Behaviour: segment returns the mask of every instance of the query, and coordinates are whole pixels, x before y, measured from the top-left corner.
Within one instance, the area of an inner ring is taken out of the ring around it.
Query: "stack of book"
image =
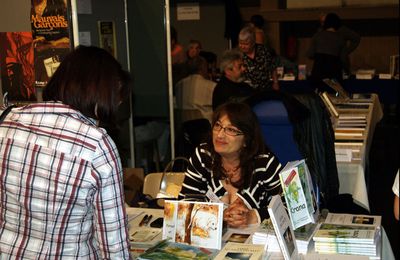
[[[341,114],[338,116],[337,125],[335,131],[335,138],[339,137],[341,136],[336,136],[337,131],[339,133],[345,131],[347,127],[348,128],[352,128],[351,131],[348,131],[349,135],[343,134],[341,135],[345,137],[347,136],[351,136],[353,137],[358,136],[362,137],[362,134],[365,129],[367,125],[367,114],[361,113],[355,113],[353,114]]]
[[[323,223],[321,225],[313,237],[315,244],[315,252],[323,254],[335,253],[336,254],[362,255],[367,256],[371,259],[380,259],[380,227],[381,217],[379,216],[356,215],[346,214],[334,214],[330,213],[330,217],[328,214],[327,220]]]
[[[374,78],[374,77],[376,73],[375,69],[360,69],[356,71],[356,79],[370,79]]]
[[[267,252],[281,252],[281,250],[271,221],[269,219],[263,221],[257,231],[255,231],[252,237],[252,243],[257,244],[268,245]],[[296,240],[296,244],[298,249],[298,253],[302,254],[306,254],[309,248],[310,242],[315,232],[318,228],[318,224],[311,223],[304,226],[294,230],[294,235]]]

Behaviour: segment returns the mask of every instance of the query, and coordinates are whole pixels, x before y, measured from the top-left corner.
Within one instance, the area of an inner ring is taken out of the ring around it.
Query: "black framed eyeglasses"
[[[233,136],[237,136],[245,134],[239,130],[236,129],[232,127],[226,126],[228,127],[224,127],[218,122],[216,122],[213,127],[213,131],[215,132],[219,132],[219,131],[223,130],[226,135]]]

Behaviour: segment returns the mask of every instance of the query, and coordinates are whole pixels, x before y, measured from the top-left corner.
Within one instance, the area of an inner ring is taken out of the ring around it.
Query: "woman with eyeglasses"
[[[259,124],[256,116],[248,105],[244,103],[227,103],[218,107],[213,114],[212,131],[209,141],[198,146],[194,154],[190,159],[190,163],[185,174],[185,178],[179,198],[189,197],[195,195],[205,195],[211,201],[223,201],[227,206],[224,212],[224,219],[230,227],[242,227],[252,224],[259,223],[264,219],[269,217],[267,207],[272,196],[281,193],[281,188],[279,180],[279,172],[282,166],[277,159],[265,146]]]

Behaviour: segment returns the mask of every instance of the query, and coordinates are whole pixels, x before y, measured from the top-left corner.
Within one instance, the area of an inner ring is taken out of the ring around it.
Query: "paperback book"
[[[316,220],[319,214],[317,201],[310,174],[307,166],[304,160],[300,160],[296,161],[288,162],[282,170],[280,174],[280,179],[291,222],[294,229],[296,229],[309,223],[314,223]]]
[[[334,213],[328,213],[328,214],[324,222],[330,224],[347,225],[365,227],[373,227],[379,229],[381,226],[381,218],[383,217],[376,215],[364,215],[354,214]]]
[[[258,244],[267,245],[267,252],[281,252],[280,248],[274,229],[271,219],[265,219],[260,225],[260,226],[254,233],[252,237],[252,244]],[[311,223],[294,230],[294,234],[298,251],[298,253],[302,254],[306,254],[308,251],[309,245],[315,232],[318,228],[319,224],[315,223]]]
[[[268,210],[275,232],[280,248],[285,260],[290,260],[299,258],[298,252],[292,225],[286,210],[282,202],[280,195],[276,195],[272,197],[272,198],[268,206]]]
[[[130,242],[133,248],[134,247],[141,247],[148,248],[155,245],[155,244],[161,240],[161,229],[159,228],[148,228],[142,229],[144,228],[140,228],[132,234],[130,236]]]
[[[223,203],[202,202],[184,201],[178,201],[166,200],[164,207],[164,218],[162,239],[169,239],[173,242],[183,243],[196,246],[213,249],[221,249],[222,241],[223,219]]]
[[[320,227],[316,232],[313,238],[314,241],[321,242],[343,243],[366,244],[375,244],[377,236],[377,230],[373,227],[352,226],[348,225],[341,225],[335,224],[323,223]]]
[[[142,260],[159,260],[163,259],[186,260],[191,259],[202,260],[208,260],[213,258],[217,252],[214,250],[207,249],[189,245],[178,243],[173,242],[166,240],[161,240],[158,244],[151,248],[145,251],[143,254],[139,255],[137,259]]]
[[[323,92],[321,95],[321,97],[332,117],[339,117],[339,114],[337,110],[328,95],[327,92]]]
[[[323,79],[323,82],[333,89],[337,94],[337,96],[343,103],[343,101],[347,101],[350,99],[350,95],[349,94],[341,85],[337,80],[333,79]]]
[[[242,260],[261,260],[263,256],[264,250],[264,245],[245,244],[232,242],[228,242],[216,256],[214,259],[217,260],[239,259]]]

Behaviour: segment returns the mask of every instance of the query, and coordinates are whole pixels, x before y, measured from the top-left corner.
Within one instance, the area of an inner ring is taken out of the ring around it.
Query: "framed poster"
[[[115,25],[114,21],[98,21],[99,39],[99,46],[104,49],[111,53],[116,59],[117,57],[116,35],[115,33]]]
[[[71,34],[72,23],[69,18],[69,2],[64,0],[44,1],[46,0],[31,0],[31,26],[33,39],[34,57],[35,81],[35,87],[45,87],[50,78],[54,73],[65,56],[70,52],[72,47]]]

